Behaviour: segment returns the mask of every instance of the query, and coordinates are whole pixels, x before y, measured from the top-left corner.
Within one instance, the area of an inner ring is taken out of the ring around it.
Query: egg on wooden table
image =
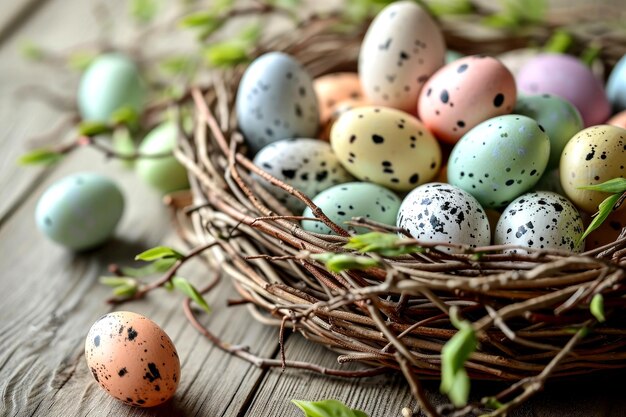
[[[254,158],[254,164],[278,179],[302,192],[307,196],[312,198],[324,190],[332,186],[350,181],[354,179],[343,167],[333,152],[329,143],[316,139],[298,138],[300,139],[286,139],[269,144],[259,151]],[[261,179],[260,183],[282,203],[295,213],[300,213],[306,207],[304,203],[284,190]]]
[[[278,140],[299,137],[315,137],[319,127],[319,114],[318,105],[311,77],[301,65],[292,57],[282,52],[271,52],[260,56],[249,65],[241,79],[237,92],[236,105],[236,113],[239,127],[252,151],[256,152],[266,145]]]
[[[178,128],[176,124],[172,122],[165,122],[149,132],[143,140],[138,149],[139,153],[146,156],[138,159],[135,168],[138,175],[146,182],[163,193],[168,193],[174,191],[185,189],[189,187],[187,172],[180,162],[174,157],[172,153],[176,145],[178,134]]]
[[[606,86],[606,90],[607,96],[615,111],[621,111],[626,109],[626,55],[624,55],[614,67],[609,76]]]
[[[94,248],[104,243],[113,233],[123,213],[124,207],[124,198],[119,188],[112,180],[99,174],[84,172],[66,177],[56,182],[45,191],[38,201],[35,212],[36,223],[41,232],[56,243],[76,251],[80,251]]]
[[[396,108],[414,114],[418,95],[427,79],[439,68],[443,65],[446,51],[443,35],[437,24],[427,11],[413,1],[398,1],[386,6],[374,19],[370,25],[362,43],[359,55],[359,73],[362,87],[366,97],[371,103]]]
[[[392,226],[395,224],[396,217],[401,201],[393,192],[379,185],[365,182],[352,182],[337,185],[327,189],[313,198],[313,203],[319,207],[329,219],[341,227],[353,233],[366,233],[370,231],[368,228],[351,226],[344,223],[355,217],[364,217],[374,221]],[[318,221],[302,220],[302,229],[312,232],[326,234],[334,234],[330,228],[322,222]],[[302,214],[306,217],[314,217],[311,209],[307,207]]]
[[[80,113],[84,120],[108,122],[115,111],[121,108],[127,107],[139,113],[144,103],[146,96],[146,89],[144,83],[134,62],[124,55],[117,53],[109,53],[97,57],[89,66],[82,76],[79,85],[77,96]]]
[[[358,102],[363,100],[363,95],[358,74],[347,72],[336,73],[326,74],[313,80],[313,86],[316,93],[319,107],[320,120],[320,124],[324,125],[329,122],[336,109],[336,106],[342,103],[346,104],[352,101]]]
[[[570,251],[578,253],[584,249],[584,241],[578,241],[584,230],[583,222],[578,211],[571,202],[564,197],[555,193],[542,191],[523,194],[506,207],[497,224],[494,239],[496,245],[515,245],[538,249],[549,249]],[[526,253],[512,248],[511,253]]]
[[[167,334],[155,323],[146,317],[136,313],[124,311],[117,311],[105,315],[93,324],[88,333],[85,343],[85,353],[87,364],[94,378],[108,394],[127,404],[139,407],[150,407],[158,405],[168,400],[174,395],[180,380],[180,362],[175,346]]]
[[[419,118],[430,131],[439,139],[448,143],[454,144],[468,131],[481,122],[496,116],[510,113],[516,101],[516,90],[514,78],[507,68],[495,58],[481,55],[475,55],[456,60],[437,71],[426,83],[420,94],[417,109]]]

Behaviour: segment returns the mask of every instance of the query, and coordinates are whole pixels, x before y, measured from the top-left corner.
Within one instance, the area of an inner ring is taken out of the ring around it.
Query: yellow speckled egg
[[[607,124],[620,127],[626,129],[626,109],[610,118],[607,122]]]
[[[437,174],[441,165],[441,151],[438,143],[429,131],[414,116],[399,110],[382,107],[369,106],[350,110],[342,114],[331,130],[331,145],[336,155],[347,170],[356,177],[364,181],[370,181],[397,191],[407,191],[433,179]]]
[[[314,80],[313,85],[318,100],[320,119],[320,123],[323,125],[329,121],[335,111],[337,105],[343,102],[353,100],[357,101],[363,98],[359,77],[356,73],[343,72],[341,73],[333,73],[322,76]]]
[[[141,407],[149,407],[158,405],[168,400],[174,395],[180,379],[180,365],[179,358],[173,343],[166,333],[154,322],[139,314],[123,311],[119,311],[103,315],[90,329],[85,342],[85,353],[88,366],[97,382],[112,396],[130,405]]]
[[[581,209],[589,213],[597,212],[598,205],[610,194],[600,192],[580,189],[580,187],[602,183],[611,179],[621,177],[626,177],[626,130],[616,126],[606,125],[599,125],[587,128],[574,135],[564,148],[561,158],[560,165],[561,184],[568,198]]]
[[[592,232],[585,240],[586,246],[585,245],[586,250],[591,250],[611,243],[615,241],[621,233],[622,229],[626,227],[626,210],[619,210],[614,212],[602,223],[600,227]],[[589,221],[585,224],[586,227],[591,220],[589,217]]]

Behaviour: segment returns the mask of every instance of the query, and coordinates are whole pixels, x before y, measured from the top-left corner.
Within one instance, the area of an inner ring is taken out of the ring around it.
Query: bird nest
[[[369,365],[357,370],[325,369],[283,359],[284,364],[346,377],[362,377],[400,369],[423,410],[430,415],[470,413],[485,408],[495,415],[503,414],[541,388],[546,380],[626,367],[626,230],[610,245],[580,254],[548,250],[531,250],[527,253],[510,254],[501,245],[476,248],[457,246],[454,254],[443,251],[437,242],[397,241],[395,245],[416,247],[415,252],[391,257],[377,251],[361,252],[344,247],[350,238],[343,225],[333,224],[308,197],[253,165],[234,116],[234,102],[243,67],[220,71],[207,88],[192,90],[196,119],[194,134],[180,141],[177,156],[190,172],[193,202],[178,211],[180,234],[195,245],[211,245],[210,261],[228,276],[257,319],[294,329],[313,343],[322,344],[338,352],[338,364],[357,362]],[[332,31],[332,18],[310,21],[284,36],[265,42],[256,53],[281,50],[295,57],[314,77],[339,70],[354,69],[363,32]],[[440,378],[446,343],[464,330],[467,334],[460,344],[475,341],[463,365],[470,379],[508,381],[506,390],[461,408],[434,409],[423,394],[420,381],[425,378]],[[259,177],[291,194],[309,206],[316,217],[336,232],[333,236],[311,233],[300,228],[300,219],[259,184]],[[319,255],[331,253],[375,259],[377,265],[365,269],[351,268],[333,272]],[[524,38],[499,38],[490,42],[489,51],[503,51],[524,44]],[[393,228],[355,217],[354,223],[378,232],[399,233]],[[605,321],[601,321],[589,309],[597,293],[603,296]],[[472,45],[465,36],[448,33],[460,49]]]

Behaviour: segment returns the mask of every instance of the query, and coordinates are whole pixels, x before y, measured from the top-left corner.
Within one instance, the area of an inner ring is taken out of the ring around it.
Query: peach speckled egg
[[[421,92],[418,103],[418,116],[430,131],[434,133],[439,139],[449,143],[455,143],[469,130],[483,121],[493,117],[510,113],[516,101],[516,90],[514,78],[510,72],[501,62],[494,58],[486,56],[469,56],[450,63],[435,73],[426,83]]]
[[[357,101],[361,100],[363,96],[358,74],[354,73],[345,72],[341,73],[333,73],[325,75],[315,79],[313,86],[318,99],[320,122],[324,126],[331,118],[336,109],[337,105],[342,102]]]
[[[626,109],[610,118],[607,122],[607,124],[620,127],[626,129]]]
[[[626,228],[626,210],[620,210],[610,214],[608,218],[602,223],[600,227],[591,233],[586,239],[586,250],[590,250],[595,249],[613,242],[618,238],[623,228]],[[585,226],[587,226],[591,219],[589,219],[589,222],[586,222]]]
[[[180,364],[178,355],[170,338],[158,325],[142,315],[130,312],[120,311],[106,314],[93,324],[86,338],[85,349],[87,364],[97,382],[112,396],[130,405],[141,407],[149,407],[158,405],[170,399],[175,393],[180,377]]]

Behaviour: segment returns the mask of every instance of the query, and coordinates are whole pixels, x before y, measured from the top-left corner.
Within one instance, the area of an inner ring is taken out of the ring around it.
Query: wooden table
[[[67,96],[75,90],[76,79],[62,70],[26,62],[19,56],[20,45],[25,38],[55,49],[71,46],[99,35],[93,11],[95,1],[75,0],[3,0],[0,8],[0,253],[0,416],[302,416],[289,399],[314,400],[336,398],[375,417],[398,416],[402,407],[414,404],[408,388],[399,374],[360,380],[339,380],[304,372],[258,369],[217,349],[195,331],[182,316],[181,297],[160,292],[121,307],[147,315],[162,326],[175,342],[182,362],[181,384],[174,400],[154,409],[131,408],[109,397],[93,380],[83,357],[84,338],[91,324],[111,307],[104,302],[110,292],[97,281],[111,262],[127,263],[136,253],[161,243],[181,247],[169,226],[166,212],[158,195],[117,163],[104,161],[102,155],[87,149],[73,154],[61,163],[49,168],[25,168],[17,166],[16,160],[27,148],[26,138],[48,129],[59,120],[60,112],[19,93],[24,85],[43,84]],[[38,198],[51,183],[68,174],[85,170],[105,173],[120,184],[127,198],[127,211],[114,239],[99,250],[75,256],[43,238],[35,228],[34,209]],[[550,387],[513,415],[519,416],[626,416],[626,399],[623,382],[595,380]],[[207,298],[215,312],[202,321],[225,340],[249,346],[260,355],[276,357],[278,353],[278,330],[252,321],[245,307],[226,308],[225,300],[237,297],[226,279]],[[315,361],[326,366],[337,366],[334,354],[321,347],[311,345],[298,335],[289,335],[286,344],[287,358]],[[185,267],[183,274],[197,284],[209,278],[204,264],[198,262]],[[495,391],[494,387],[478,384],[473,388],[477,395]],[[428,385],[431,398],[440,403],[436,382]],[[126,1],[113,0],[102,3],[125,10]],[[123,24],[117,24],[123,37]]]

